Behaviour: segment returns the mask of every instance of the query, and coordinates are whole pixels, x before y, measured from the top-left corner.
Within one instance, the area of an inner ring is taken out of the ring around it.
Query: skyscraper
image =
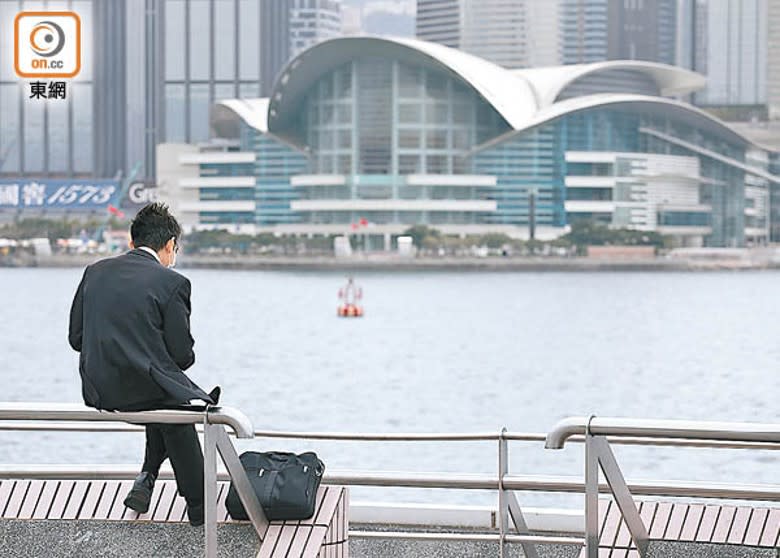
[[[560,0],[561,62],[565,64],[594,62],[609,59],[623,59],[644,60],[674,64],[676,53],[676,30],[677,8],[676,0],[631,0],[619,1],[597,0]]]
[[[341,35],[342,22],[341,17],[341,0],[290,0],[289,31],[290,57],[295,55],[321,41]]]
[[[418,0],[417,37],[466,51],[508,68],[517,68],[555,64],[558,60],[558,28],[557,19],[558,7],[556,2],[540,2],[533,0]]]
[[[253,99],[272,86],[274,77],[291,56],[318,41],[341,34],[340,2],[336,0],[136,0],[75,0],[49,3],[49,9],[71,9],[79,14],[82,22],[83,60],[81,73],[69,83],[66,101],[30,102],[27,98],[29,85],[16,77],[12,64],[2,63],[0,70],[0,175],[42,177],[110,177],[127,174],[139,164],[137,179],[152,179],[155,171],[156,144],[166,142],[196,143],[209,140],[209,109],[217,100],[240,97]],[[20,10],[40,9],[40,3],[15,0],[0,0],[0,24],[4,30],[13,29],[13,19]],[[0,33],[0,55],[5,62],[13,58],[13,33]]]
[[[105,95],[100,102],[114,102],[107,98],[112,94],[108,80],[115,76],[94,70],[97,60],[116,55],[109,46],[98,56],[92,46],[98,39],[89,31],[94,28],[95,17],[104,20],[117,10],[116,2],[106,2],[96,14],[91,0],[72,1],[70,8],[80,15],[83,30],[82,35],[83,54],[81,72],[67,83],[66,99],[48,100],[30,99],[30,80],[22,80],[15,74],[12,61],[14,49],[13,39],[14,19],[19,11],[41,9],[40,3],[14,0],[0,0],[0,50],[0,146],[0,176],[9,177],[33,176],[55,178],[111,176],[119,169],[115,158],[111,155],[99,169],[96,164],[97,134],[105,132],[111,125],[104,119],[109,116],[102,106],[96,106],[96,95]],[[103,145],[111,145],[119,158],[122,148],[122,140],[115,135],[110,139],[99,137]]]
[[[341,0],[266,0],[261,3],[261,32],[263,47],[261,54],[262,60],[261,75],[263,96],[268,94],[279,72],[290,58],[309,47],[323,40],[341,35],[342,25]]]
[[[623,2],[609,2],[608,17],[607,59],[647,60],[673,65],[675,61],[675,44],[676,0],[627,0]]]
[[[129,3],[123,0],[77,0],[57,6],[50,2],[49,9],[69,8],[79,14],[82,24],[83,61],[81,73],[69,83],[66,101],[31,102],[26,96],[28,83],[18,80],[10,64],[3,63],[0,72],[0,118],[4,132],[0,138],[1,174],[8,176],[61,177],[109,177],[128,174],[136,165],[141,165],[136,179],[151,178],[155,170],[155,147],[158,142],[202,142],[209,138],[208,109],[218,98],[257,97],[260,93],[260,10],[256,0],[141,0]],[[39,3],[0,0],[0,23],[3,29],[13,29],[13,18],[21,10],[40,9]],[[12,59],[12,34],[3,33],[0,39],[0,53],[5,61]]]
[[[277,0],[272,2],[267,1],[261,2],[261,35],[263,39],[263,48],[260,53],[261,59],[261,93],[264,97],[269,93],[276,75],[290,57],[289,30],[291,0]]]
[[[607,0],[560,0],[560,14],[561,64],[587,63],[607,60],[608,16]]]
[[[764,105],[767,101],[767,44],[772,39],[768,37],[768,0],[696,0],[694,6],[692,32],[696,34],[693,40],[696,49],[695,70],[706,75],[708,79],[707,88],[695,96],[697,104],[708,105]]]
[[[767,41],[767,102],[769,115],[770,119],[776,120],[780,120],[780,35],[776,31],[773,33],[769,33]],[[780,30],[780,0],[768,0],[768,11],[767,24],[769,29]]]
[[[418,0],[417,37],[464,50],[509,68],[528,67],[593,62],[611,59],[634,59],[674,64],[676,56],[677,28],[677,0],[459,0]]]
[[[464,0],[417,0],[416,31],[416,37],[429,41],[439,43],[452,48],[459,48],[461,44],[461,5]]]

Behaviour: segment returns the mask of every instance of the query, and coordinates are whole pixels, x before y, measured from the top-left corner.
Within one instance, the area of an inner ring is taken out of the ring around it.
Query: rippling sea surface
[[[364,291],[364,319],[336,318],[337,292],[345,277],[339,273],[182,270],[193,282],[192,326],[197,360],[190,374],[201,386],[223,385],[223,404],[241,408],[261,430],[382,432],[498,432],[502,426],[514,432],[545,432],[562,416],[581,415],[780,422],[780,272],[721,273],[365,273],[355,276]],[[81,401],[76,355],[66,343],[68,311],[81,269],[1,269],[0,401]],[[240,443],[238,449],[317,450],[330,470],[494,472],[497,460],[495,442],[459,443],[338,443],[258,439]],[[779,452],[763,451],[622,447],[614,449],[628,479],[701,480],[741,483],[777,483],[780,476]],[[2,463],[141,463],[144,437],[136,434],[24,433],[0,432]],[[541,443],[511,443],[509,468],[516,474],[582,476],[582,445],[574,444],[562,451],[544,450]],[[487,504],[494,500],[494,494],[435,490],[365,488],[353,491],[354,499]],[[559,495],[521,494],[521,503],[574,505],[577,500]]]

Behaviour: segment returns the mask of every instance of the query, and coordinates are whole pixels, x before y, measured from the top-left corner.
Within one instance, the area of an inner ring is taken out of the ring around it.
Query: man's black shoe
[[[187,511],[189,522],[191,526],[198,527],[204,525],[204,509],[203,504],[199,506],[194,506],[192,507],[188,506]]]
[[[124,500],[124,505],[129,508],[139,513],[146,513],[148,510],[156,478],[147,472],[143,472],[136,477],[133,486]]]
[[[217,405],[218,405],[221,393],[221,389],[220,386],[216,386],[208,395],[213,399],[214,403],[212,404]]]

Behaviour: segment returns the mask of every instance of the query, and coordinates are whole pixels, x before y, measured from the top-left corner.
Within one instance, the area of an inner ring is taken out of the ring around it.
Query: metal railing
[[[599,467],[604,474],[610,491],[617,505],[640,555],[647,556],[648,533],[635,504],[630,486],[626,481],[611,449],[609,435],[614,439],[626,437],[651,440],[659,438],[737,443],[748,443],[773,447],[780,442],[780,424],[715,422],[616,418],[589,417],[572,417],[559,421],[549,433],[545,445],[549,449],[562,449],[569,438],[578,435],[585,435],[585,533],[587,558],[599,558],[599,531]]]
[[[535,556],[535,544],[552,543],[587,544],[587,540],[574,537],[540,537],[529,533],[514,491],[586,493],[586,519],[592,510],[593,481],[589,476],[584,483],[581,477],[521,475],[509,473],[509,441],[546,442],[548,447],[557,448],[571,442],[593,444],[594,429],[588,431],[581,418],[561,421],[549,434],[500,431],[472,433],[363,433],[327,432],[253,431],[247,419],[236,411],[230,410],[232,433],[222,429],[223,438],[217,442],[217,450],[230,444],[227,433],[241,437],[342,441],[413,442],[493,442],[497,444],[497,474],[330,471],[325,473],[323,483],[353,486],[369,486],[493,490],[498,492],[497,525],[499,533],[479,535],[480,540],[499,541],[501,557],[505,554],[504,542],[522,543],[527,556]],[[612,444],[714,448],[780,450],[780,439],[765,440],[764,434],[771,434],[773,430],[761,430],[752,425],[717,423],[721,427],[708,429],[705,434],[688,436],[681,426],[701,423],[682,423],[678,421],[633,421],[625,419],[593,419],[597,434]],[[67,423],[51,422],[59,419],[49,413],[37,415],[35,409],[42,406],[51,411],[53,405],[0,404],[0,430],[46,431],[139,432],[142,428],[114,421],[149,422],[149,413],[103,413],[79,407],[102,418],[89,418],[103,422],[84,422],[74,418]],[[723,484],[706,482],[635,481],[625,484],[629,493],[639,495],[780,501],[780,485]],[[106,479],[126,479],[135,476],[134,467],[102,466],[87,465],[73,466],[0,466],[0,478],[71,479],[91,478]],[[207,482],[216,487],[215,480],[230,480],[233,471],[217,472],[215,446],[204,440],[207,454],[214,456],[213,463],[207,463]],[[465,540],[473,535],[439,533],[434,534],[408,531],[387,538]],[[611,475],[606,483],[596,483],[596,493],[614,494]],[[386,532],[350,531],[350,536],[368,538],[386,536]],[[212,426],[224,416],[226,408],[211,410],[208,414]],[[19,405],[26,409],[25,417],[6,424],[10,414],[21,417]],[[217,436],[204,425],[202,429],[209,440],[217,440]],[[645,422],[655,425],[655,430],[637,429]],[[172,478],[172,473],[162,470],[160,478]],[[510,521],[514,524],[516,534],[511,534]],[[608,433],[598,428],[612,428]],[[203,423],[203,412],[197,414]],[[615,421],[607,425],[602,420]]]
[[[13,421],[110,422],[120,422],[136,424],[152,423],[173,424],[202,424],[204,436],[204,510],[205,558],[217,558],[217,453],[221,457],[243,505],[258,536],[262,541],[268,527],[268,522],[225,429],[229,426],[237,438],[249,439],[254,437],[252,424],[244,414],[230,407],[207,407],[203,410],[161,410],[138,412],[105,412],[74,404],[42,403],[0,403],[0,420]]]

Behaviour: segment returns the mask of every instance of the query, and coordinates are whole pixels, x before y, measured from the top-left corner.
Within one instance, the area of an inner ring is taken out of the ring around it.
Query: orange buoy
[[[356,287],[352,277],[349,277],[347,285],[343,288],[339,290],[338,297],[344,301],[337,309],[337,315],[340,317],[363,317],[363,308],[357,304],[356,301],[362,298],[362,289]]]
[[[343,317],[363,317],[363,310],[361,307],[354,304],[344,304],[339,306],[337,312],[338,316]]]

